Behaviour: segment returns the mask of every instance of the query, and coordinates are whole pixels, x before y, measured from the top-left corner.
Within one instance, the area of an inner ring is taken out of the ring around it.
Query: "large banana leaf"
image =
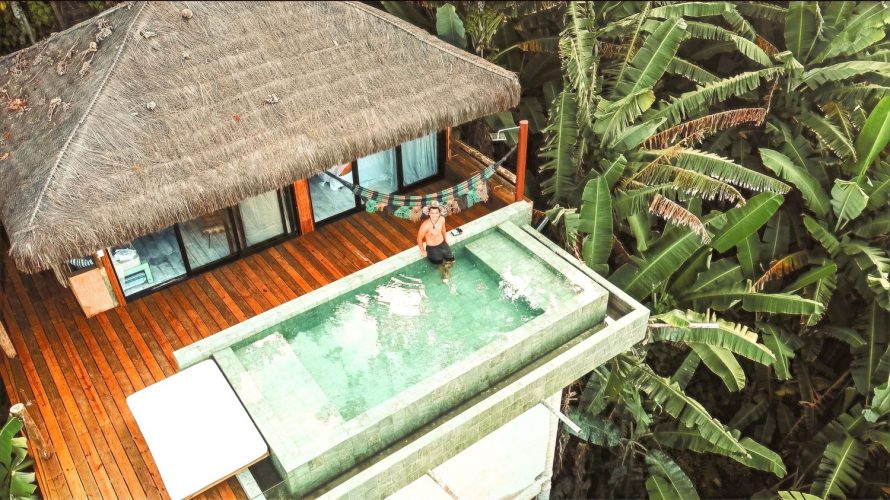
[[[699,497],[693,483],[677,464],[663,452],[657,449],[647,451],[645,460],[650,476],[646,482],[646,487],[650,500],[667,500],[671,499],[684,500],[697,500]]]
[[[874,387],[882,381],[876,381],[875,374],[882,355],[886,352],[890,343],[890,313],[878,305],[877,301],[873,301],[868,307],[866,321],[860,331],[865,342],[863,345],[850,347],[853,358],[850,368],[855,387],[860,394],[870,397]]]
[[[736,247],[736,254],[745,278],[753,278],[755,274],[759,272],[759,257],[761,250],[761,242],[756,231],[739,243]]]
[[[724,285],[729,285],[743,281],[743,277],[741,273],[741,265],[735,259],[729,258],[725,258],[712,263],[708,269],[700,274],[694,282],[689,287],[679,291],[679,297],[707,290],[718,288]]]
[[[835,256],[840,250],[840,243],[836,237],[826,228],[821,223],[809,216],[805,215],[803,217],[804,225],[812,237],[817,240],[828,253],[831,256]]]
[[[611,197],[606,179],[602,176],[587,182],[583,193],[578,230],[587,234],[583,243],[583,257],[586,264],[597,272],[603,273],[607,271],[606,263],[611,252],[612,242],[612,214]]]
[[[682,58],[676,56],[672,58],[665,71],[668,73],[681,76],[698,84],[705,84],[718,81],[720,78],[702,67]]]
[[[890,75],[890,63],[874,61],[847,61],[829,66],[813,69],[805,72],[801,83],[813,89],[830,82],[835,82],[844,80],[858,76],[863,76],[872,73],[885,76]]]
[[[843,20],[843,29],[829,40],[825,47],[813,58],[813,62],[818,63],[842,55],[857,54],[873,44],[883,41],[886,37],[884,26],[890,19],[890,10],[881,2],[861,2],[856,8],[852,17]]]
[[[730,351],[722,348],[705,344],[701,344],[693,342],[689,342],[688,344],[698,356],[708,369],[723,382],[728,391],[733,392],[737,392],[745,387],[746,379],[744,370]]]
[[[856,158],[855,150],[850,139],[829,120],[810,111],[806,111],[795,116],[795,119],[812,132],[826,148],[835,153],[839,158],[843,159]]]
[[[866,183],[865,190],[869,197],[868,206],[869,210],[874,210],[886,204],[890,198],[890,164],[879,160],[877,168],[873,170],[874,177],[870,183]]]
[[[757,325],[763,334],[763,343],[775,355],[775,361],[773,368],[777,378],[780,380],[789,380],[792,378],[790,365],[792,360],[795,356],[795,352],[792,346],[786,340],[786,333],[780,328],[774,325],[767,323],[758,323]]]
[[[651,88],[644,88],[613,102],[605,100],[600,101],[594,114],[593,132],[602,137],[602,141],[606,144],[610,143],[647,110],[651,107],[655,100],[655,95]]]
[[[664,282],[701,246],[701,239],[695,232],[687,230],[679,230],[672,236],[662,239],[655,245],[647,251],[639,266],[632,263],[625,264],[609,277],[611,281],[628,293],[638,299],[643,299]]]
[[[693,429],[685,429],[678,426],[667,424],[663,424],[656,427],[653,436],[656,441],[663,446],[679,449],[689,450],[698,453],[716,453],[732,459],[749,467],[770,472],[781,478],[786,474],[785,466],[779,455],[752,439],[747,437],[740,440],[739,442],[745,450],[744,454],[732,452],[718,448],[705,440]],[[735,435],[739,431],[734,431]]]
[[[667,379],[656,374],[645,364],[639,364],[635,381],[638,387],[646,393],[668,413],[687,427],[696,429],[704,440],[718,448],[726,450],[731,453],[749,456],[747,451],[734,435],[722,424],[708,413],[706,409],[699,402],[685,394],[676,383],[672,383]]]
[[[785,71],[780,67],[772,67],[740,74],[707,84],[697,89],[683,94],[677,98],[673,98],[666,105],[662,106],[653,114],[653,118],[660,118],[664,117],[668,119],[663,127],[673,126],[690,116],[698,116],[707,114],[708,106],[717,102],[722,102],[730,98],[744,94],[758,87],[763,79],[772,79]]]
[[[785,255],[787,255],[791,238],[791,222],[787,212],[783,210],[779,210],[767,223],[763,235],[761,250],[760,261],[767,263],[771,263]]]
[[[732,43],[743,56],[760,65],[765,67],[772,66],[771,58],[755,43],[726,29],[713,24],[704,22],[688,21],[687,30],[691,37],[700,39],[711,40],[720,40]]]
[[[685,389],[695,372],[701,361],[701,360],[695,352],[690,351],[684,360],[671,377],[670,380],[673,383],[677,383],[680,388],[685,390]]]
[[[759,152],[764,165],[785,180],[797,187],[808,206],[818,216],[823,217],[829,212],[829,197],[817,180],[802,166],[795,163],[785,155],[777,151],[760,147]]]
[[[803,63],[807,62],[811,51],[822,30],[823,21],[818,3],[814,1],[800,1],[789,3],[788,16],[785,22],[784,33],[786,48],[792,52],[797,60]]]
[[[590,115],[590,106],[595,79],[596,66],[593,54],[596,41],[595,35],[592,29],[594,24],[586,5],[581,2],[568,2],[567,7],[567,26],[560,39],[560,57],[563,63],[564,73],[568,80],[572,91],[577,95],[580,111],[585,118]]]
[[[858,173],[857,180],[862,180],[868,168],[885,148],[890,140],[890,97],[884,97],[870,113],[855,142],[855,147],[858,159],[856,169]]]
[[[886,210],[881,213],[860,223],[853,229],[853,233],[857,236],[867,239],[871,238],[880,237],[890,234],[890,211]]]
[[[672,18],[660,24],[654,32],[647,37],[643,45],[633,58],[616,85],[615,91],[616,97],[624,97],[636,93],[637,91],[653,87],[661,77],[677,50],[685,35],[686,22],[680,18]]]
[[[856,487],[864,467],[867,456],[867,450],[866,446],[853,437],[847,436],[840,440],[829,443],[826,448],[817,473],[817,478],[812,487],[812,492],[824,499],[831,497],[845,497]]]
[[[761,393],[753,401],[749,401],[743,405],[734,415],[728,424],[732,428],[737,429],[741,431],[763,418],[766,414],[769,407],[767,399]]]
[[[663,320],[670,325],[651,329],[652,340],[691,343],[717,347],[764,365],[771,365],[775,360],[773,353],[765,346],[757,343],[757,335],[743,326],[718,319],[712,315],[695,313],[691,311],[684,314],[676,311],[654,317],[655,320]],[[690,325],[691,320],[700,323]]]
[[[682,299],[703,306],[708,306],[718,310],[724,310],[740,300],[742,309],[751,312],[764,312],[776,314],[807,315],[820,313],[824,310],[822,304],[813,300],[803,298],[796,295],[780,293],[773,294],[752,292],[744,283],[687,295]]]
[[[577,180],[577,170],[575,164],[576,143],[578,138],[577,109],[576,94],[563,89],[551,106],[548,125],[545,131],[548,137],[548,141],[541,150],[540,157],[544,162],[541,167],[545,177],[541,185],[543,194],[551,196],[551,199],[557,202],[569,200],[571,195],[574,191]]]
[[[658,6],[654,8],[649,12],[649,16],[654,18],[667,19],[678,17],[704,17],[721,16],[725,11],[735,10],[734,6],[727,2],[714,1],[716,2],[683,2]]]
[[[461,49],[466,48],[466,38],[464,26],[453,5],[449,4],[445,4],[438,8],[436,14],[436,29],[439,37],[451,44]]]
[[[761,173],[742,166],[727,158],[711,153],[694,149],[683,149],[676,158],[675,162],[678,167],[702,173],[736,186],[760,192],[767,191],[784,194],[790,190],[789,186],[780,181]],[[665,154],[660,150],[647,151],[647,154]]]
[[[772,217],[784,201],[784,196],[774,193],[761,193],[749,199],[744,206],[734,208],[727,212],[727,223],[716,235],[710,245],[719,252],[725,252],[739,243],[761,227]]]
[[[857,218],[867,206],[868,197],[863,190],[857,183],[840,179],[835,179],[835,184],[831,191],[831,204],[837,220],[835,227],[836,230],[842,227],[848,222]]]

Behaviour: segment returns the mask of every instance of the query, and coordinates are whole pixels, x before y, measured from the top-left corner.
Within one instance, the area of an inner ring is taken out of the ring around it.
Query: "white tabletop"
[[[187,498],[229,477],[266,456],[268,452],[267,446],[234,392],[213,360],[206,360],[128,396],[127,402],[151,452],[169,495],[174,499]]]

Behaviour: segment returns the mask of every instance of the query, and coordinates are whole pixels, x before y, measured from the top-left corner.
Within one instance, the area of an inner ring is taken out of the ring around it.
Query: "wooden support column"
[[[314,231],[314,220],[309,189],[309,184],[307,179],[302,179],[294,182],[294,191],[301,234],[306,234]]]
[[[116,276],[110,257],[110,249],[106,249],[98,253],[107,278],[113,290],[118,306],[123,306],[127,304],[126,299],[120,284]]]
[[[10,415],[22,420],[25,430],[25,435],[37,451],[39,456],[45,460],[49,459],[52,455],[52,450],[47,446],[39,429],[28,412],[25,404],[21,403],[17,403],[10,408]]]
[[[6,330],[2,321],[0,321],[0,347],[8,358],[15,358],[17,355],[15,348]]]
[[[524,195],[526,168],[528,137],[528,120],[521,120],[519,124],[519,133],[517,153],[517,160],[515,192],[515,201],[520,201],[524,199]]]
[[[447,127],[444,132],[445,144],[445,159],[448,160],[452,157],[451,147],[452,142],[451,137],[452,131],[451,127]]]

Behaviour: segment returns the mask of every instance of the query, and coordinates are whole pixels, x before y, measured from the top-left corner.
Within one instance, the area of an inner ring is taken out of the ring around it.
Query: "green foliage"
[[[467,44],[465,30],[463,23],[457,14],[454,6],[450,4],[445,4],[437,9],[436,16],[436,29],[439,37],[453,45],[459,48],[465,48]]]
[[[0,431],[0,498],[19,499],[30,499],[37,498],[34,494],[37,488],[35,481],[35,473],[25,471],[33,465],[33,460],[28,458],[26,439],[22,437],[16,437],[21,431],[23,424],[20,418],[10,417]]]
[[[574,2],[548,7],[532,3],[525,12],[484,4],[506,20],[483,51],[494,61],[519,74],[524,96],[514,119],[529,117],[543,125],[531,144],[543,144],[530,171],[542,188],[541,209],[557,203],[560,215],[550,234],[568,250],[652,310],[647,341],[593,371],[568,415],[583,428],[574,439],[597,447],[601,455],[561,474],[594,485],[576,496],[684,498],[765,495],[799,499],[834,496],[874,497],[890,461],[890,433],[885,427],[890,408],[890,239],[890,43],[890,9],[877,2]],[[785,480],[779,483],[709,463],[714,454]],[[456,12],[469,28],[476,3],[456,3]],[[433,19],[440,2],[426,4],[422,18]],[[732,416],[727,426],[714,416]],[[718,474],[725,490],[713,487]],[[477,36],[468,28],[477,54]]]

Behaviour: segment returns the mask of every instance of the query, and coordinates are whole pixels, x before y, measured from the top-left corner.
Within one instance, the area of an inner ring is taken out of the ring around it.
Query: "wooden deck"
[[[17,273],[3,248],[6,270],[5,293],[0,292],[0,313],[19,354],[12,361],[1,355],[0,374],[11,401],[33,400],[30,411],[54,453],[48,461],[38,460],[36,469],[41,493],[47,498],[166,498],[162,481],[124,398],[129,395],[176,372],[173,351],[415,245],[416,225],[387,215],[359,213],[175,285],[90,319],[85,319],[71,293],[60,286],[50,272],[31,276]],[[488,204],[480,205],[449,218],[449,226],[464,224],[504,204],[494,197]],[[206,498],[246,498],[233,478],[202,495]],[[449,171],[462,173],[479,168],[479,163],[460,153],[449,161]],[[429,191],[443,188],[449,183],[445,179],[423,189]],[[505,199],[503,186],[495,193]]]

